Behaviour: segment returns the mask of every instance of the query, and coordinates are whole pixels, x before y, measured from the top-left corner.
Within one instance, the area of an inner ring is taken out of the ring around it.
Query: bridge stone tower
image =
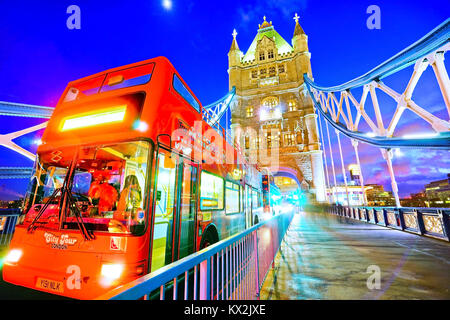
[[[314,193],[317,201],[325,201],[325,191],[324,172],[321,147],[318,139],[317,122],[313,107],[313,103],[308,93],[303,80],[303,74],[306,73],[312,78],[310,59],[311,55],[308,49],[307,36],[300,25],[296,14],[294,18],[295,22],[295,27],[291,45],[283,39],[275,29],[271,22],[265,20],[259,26],[256,36],[245,54],[239,48],[236,38],[237,33],[234,29],[232,43],[228,54],[229,62],[229,84],[230,90],[235,86],[236,94],[231,104],[231,129],[241,148],[248,157],[252,151],[258,153],[269,151],[264,149],[278,148],[279,168],[277,175],[294,177],[303,189],[307,189]],[[257,136],[245,135],[249,128],[259,132]]]

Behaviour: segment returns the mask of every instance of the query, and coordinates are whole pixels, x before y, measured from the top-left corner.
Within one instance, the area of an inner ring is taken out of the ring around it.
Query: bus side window
[[[154,211],[155,213],[153,235],[151,270],[153,272],[166,264],[166,261],[171,261],[172,230],[174,214],[173,214],[175,198],[176,168],[175,161],[172,161],[168,154],[160,154],[158,158],[158,170],[156,194],[156,198]]]
[[[256,191],[252,189],[251,194],[252,192],[252,204],[253,210],[257,208],[259,208],[259,206],[258,193]]]
[[[241,186],[239,186],[240,198],[240,212],[244,212],[244,188]]]

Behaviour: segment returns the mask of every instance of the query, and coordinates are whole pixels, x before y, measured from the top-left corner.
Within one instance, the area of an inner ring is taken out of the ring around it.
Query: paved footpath
[[[408,233],[325,213],[314,213],[302,212],[295,215],[275,260],[275,268],[270,270],[264,282],[261,294],[261,300],[302,299],[450,299],[450,244],[444,241],[432,239]],[[380,274],[380,289],[369,289],[367,283],[376,284],[376,273],[367,272],[370,265],[375,271],[379,266]]]

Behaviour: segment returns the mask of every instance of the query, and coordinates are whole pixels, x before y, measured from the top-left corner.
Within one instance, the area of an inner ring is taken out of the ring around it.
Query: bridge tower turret
[[[240,65],[243,54],[240,50],[236,39],[237,34],[236,29],[234,29],[232,35],[233,35],[233,39],[232,44],[228,53],[229,69],[228,68],[229,76],[229,87],[230,91],[231,89],[235,84],[234,83],[239,79],[241,75],[241,70],[237,67]]]
[[[294,17],[295,23],[295,27],[293,37],[291,41],[294,51],[299,54],[298,65],[300,71],[301,69],[302,73],[307,73],[311,78],[312,76],[311,65],[310,61],[311,55],[308,48],[308,37],[301,26],[298,21],[299,17],[296,12]]]

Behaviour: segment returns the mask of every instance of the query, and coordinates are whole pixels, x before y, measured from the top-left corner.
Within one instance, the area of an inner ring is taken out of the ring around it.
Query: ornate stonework
[[[306,90],[302,75],[306,73],[312,78],[310,59],[311,55],[308,50],[307,37],[299,23],[296,14],[294,34],[290,45],[275,30],[271,22],[265,20],[259,26],[256,36],[245,54],[239,49],[236,38],[237,32],[233,31],[233,41],[228,55],[229,59],[229,88],[236,87],[236,94],[231,109],[232,117],[231,126],[243,151],[248,155],[256,149],[258,153],[265,152],[265,146],[276,148],[279,155],[279,167],[293,169],[299,182],[315,193],[317,201],[325,201],[325,189],[322,159],[322,153],[318,139],[316,115],[314,114],[313,103]],[[246,133],[249,127],[260,134],[246,137]]]

